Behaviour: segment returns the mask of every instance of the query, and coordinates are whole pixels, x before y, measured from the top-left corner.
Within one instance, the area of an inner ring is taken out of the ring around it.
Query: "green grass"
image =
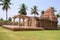
[[[60,40],[60,30],[49,30],[37,31],[13,31],[0,27],[0,40]]]

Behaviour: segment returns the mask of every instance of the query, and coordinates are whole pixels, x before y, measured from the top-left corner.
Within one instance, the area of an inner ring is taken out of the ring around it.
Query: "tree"
[[[12,21],[12,19],[13,18],[9,17],[8,21]]]
[[[44,10],[40,12],[42,13],[40,14],[44,14]]]
[[[37,11],[37,9],[38,11],[37,6],[33,6],[35,7],[31,8],[31,14],[34,14],[34,16],[37,15],[39,15]]]
[[[26,4],[22,4],[20,10],[17,12],[21,15],[27,15],[26,9],[28,8],[24,5]],[[23,26],[24,24],[24,17],[23,19]]]
[[[1,18],[0,21],[3,21],[3,18]]]
[[[17,12],[21,15],[27,15],[26,9],[28,8],[24,5],[26,4],[22,4],[20,10]]]
[[[9,8],[10,10],[10,6],[8,5],[11,5],[10,0],[1,0],[2,4],[1,2],[0,5],[3,5],[2,10],[3,8],[3,12],[5,9],[6,13],[6,22],[8,18],[8,12],[7,14],[8,10]]]
[[[53,7],[50,8],[54,11],[52,12],[56,12],[55,8]]]
[[[55,15],[58,17],[59,17],[59,14]]]
[[[60,12],[56,15],[57,17],[58,19],[60,16]]]

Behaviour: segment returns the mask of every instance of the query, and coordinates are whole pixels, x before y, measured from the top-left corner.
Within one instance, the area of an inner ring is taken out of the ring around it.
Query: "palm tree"
[[[37,9],[38,11],[37,6],[33,6],[35,7],[31,8],[31,14],[34,14],[34,16],[37,15],[39,15],[37,11]]]
[[[21,15],[27,15],[26,9],[28,8],[24,5],[26,4],[22,4],[21,6],[22,7],[18,9],[21,9],[17,12]]]
[[[10,0],[1,0],[2,3],[0,5],[3,5],[2,10],[3,8],[3,12],[5,9],[6,13],[6,22],[8,18],[8,12],[7,14],[8,10],[9,8],[10,10],[10,6],[8,5],[11,5]]]
[[[52,12],[56,12],[55,8],[53,7],[50,8],[54,11]]]
[[[24,5],[26,4],[22,4],[20,10],[17,12],[21,15],[27,15],[26,9],[28,8]],[[23,17],[23,24],[24,26],[24,21],[25,19]],[[19,20],[20,20],[20,19],[19,18]]]

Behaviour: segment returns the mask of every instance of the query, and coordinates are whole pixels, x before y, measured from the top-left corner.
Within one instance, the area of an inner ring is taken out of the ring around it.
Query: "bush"
[[[3,20],[3,18],[0,19],[2,22]]]
[[[0,22],[4,21],[2,17],[0,20]]]
[[[12,21],[12,19],[13,18],[9,17],[8,21]]]
[[[60,25],[58,25],[58,29],[60,29]]]

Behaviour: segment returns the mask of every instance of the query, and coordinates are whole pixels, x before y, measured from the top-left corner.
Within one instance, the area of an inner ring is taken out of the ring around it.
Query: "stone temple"
[[[38,27],[38,28],[40,27],[44,29],[57,29],[58,27],[57,27],[57,23],[58,23],[57,17],[55,16],[55,14],[51,8],[49,8],[44,12],[44,14],[41,14],[41,16],[40,17],[25,16],[25,15],[16,15],[13,17],[13,25],[15,25],[15,20],[16,18],[19,18],[19,21],[18,24],[19,26],[24,26],[24,27]],[[23,19],[22,23],[21,23],[21,19]],[[21,25],[22,24],[22,25]]]

